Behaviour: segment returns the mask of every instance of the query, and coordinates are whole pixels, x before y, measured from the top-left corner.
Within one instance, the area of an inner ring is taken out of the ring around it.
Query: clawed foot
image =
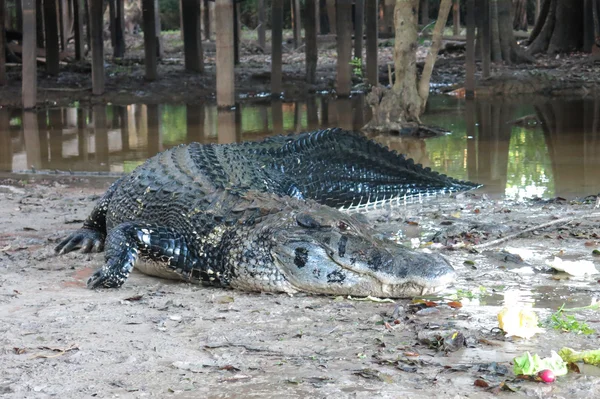
[[[119,276],[111,272],[111,271],[107,266],[101,268],[92,274],[89,278],[87,282],[87,287],[91,289],[100,288],[117,288],[121,286],[124,282],[126,278],[119,277]]]
[[[103,250],[105,237],[101,232],[90,229],[82,228],[71,234],[57,246],[55,248],[55,252],[59,254],[65,254],[81,247],[81,252],[85,253],[94,252],[100,252]]]

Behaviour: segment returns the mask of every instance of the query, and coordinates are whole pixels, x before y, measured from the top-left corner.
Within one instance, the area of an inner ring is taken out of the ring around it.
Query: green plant
[[[595,330],[590,327],[587,323],[577,320],[575,316],[564,313],[570,309],[564,309],[565,304],[563,304],[558,310],[551,315],[547,324],[554,329],[559,330],[566,332],[572,332],[577,334],[581,334],[588,335],[595,333]]]
[[[362,79],[363,77],[363,70],[362,59],[354,56],[350,62],[351,67],[352,65],[352,71],[355,76]]]

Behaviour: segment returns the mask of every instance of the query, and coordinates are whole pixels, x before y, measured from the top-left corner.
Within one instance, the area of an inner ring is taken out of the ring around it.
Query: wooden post
[[[233,47],[234,35],[234,23],[233,0],[216,0],[215,5],[215,12],[216,18],[215,22],[216,28],[216,79],[217,103],[218,107],[232,107],[235,103],[235,84],[234,61],[234,51]]]
[[[181,8],[182,22],[182,28],[184,39],[184,53],[185,69],[194,72],[203,72],[203,56],[201,30],[201,15],[200,2],[196,0],[181,0],[182,10]]]
[[[283,37],[282,33],[283,25],[283,0],[272,0],[272,21],[271,50],[271,92],[274,97],[280,97],[282,93],[282,43]]]
[[[370,85],[377,86],[379,82],[378,75],[378,10],[377,1],[366,1],[366,8],[366,59],[367,79]]]
[[[352,48],[352,0],[337,0],[337,19],[336,23],[337,27],[337,61],[336,92],[338,96],[349,96],[351,92],[351,74],[352,70],[350,65]]]
[[[15,30],[19,30],[18,31],[22,30],[23,26],[23,11],[22,13],[23,7],[22,0],[15,0],[14,5],[15,3]]]
[[[292,10],[293,32],[294,48],[296,49],[302,45],[301,24],[300,0],[292,0],[291,6]]]
[[[258,0],[257,6],[258,8],[258,43],[260,47],[264,50],[266,46],[266,17],[265,0]]]
[[[306,82],[312,84],[316,83],[316,71],[318,59],[317,36],[317,31],[316,10],[319,0],[306,0],[304,17],[305,35],[306,76]]]
[[[37,45],[38,48],[44,48],[45,46],[44,30],[43,13],[43,0],[36,0],[36,15],[37,27],[36,31]]]
[[[0,86],[7,84],[6,71],[6,35],[4,34],[5,30],[5,20],[6,16],[5,9],[5,0],[0,0]]]
[[[158,0],[154,0],[154,10],[155,18],[154,16],[155,24],[155,31],[157,51],[157,55],[158,59],[162,59],[164,56],[164,47],[162,38],[161,33],[161,27]]]
[[[157,23],[155,7],[155,0],[142,0],[143,27],[144,37],[145,61],[145,78],[151,81],[157,79],[158,49],[157,37],[156,35]]]
[[[460,33],[460,0],[453,0],[453,34],[457,37]]]
[[[482,31],[482,75],[484,79],[490,76],[491,50],[491,43],[490,20],[490,6],[489,1],[483,1],[483,14],[482,18],[479,18],[480,23],[479,27]]]
[[[45,36],[46,40],[46,73],[50,75],[58,75],[59,71],[59,42],[58,27],[57,4],[56,0],[44,0],[44,22],[46,34]]]
[[[83,58],[85,49],[85,42],[83,29],[84,11],[84,5],[83,0],[73,0],[74,27],[74,32],[75,56],[76,60],[80,60]]]
[[[114,22],[115,40],[114,48],[113,54],[115,58],[123,58],[125,54],[125,43],[124,32],[125,28],[124,23],[124,0],[115,0],[115,18]]]
[[[467,22],[466,47],[466,79],[465,84],[466,98],[470,99],[474,98],[475,84],[475,8],[474,0],[467,0],[467,12],[466,16]]]
[[[537,23],[537,20],[539,17],[541,6],[541,0],[537,0],[536,2],[535,13],[535,20]]]
[[[233,7],[233,29],[234,61],[234,65],[239,65],[240,61],[240,53],[239,49],[240,43],[240,15],[239,4],[234,0]]]
[[[355,15],[354,24],[355,28],[354,41],[354,57],[362,60],[363,38],[364,16],[364,4],[365,0],[355,0]]]
[[[91,40],[92,60],[92,91],[94,95],[100,95],[104,93],[105,88],[104,65],[103,25],[102,0],[89,0],[90,16],[90,28],[89,28]]]
[[[394,31],[394,18],[395,0],[384,0],[384,15],[383,17],[384,25],[383,29],[386,35],[391,35]]]
[[[353,95],[351,99],[352,105],[352,113],[353,117],[352,124],[354,131],[359,131],[365,126],[364,111],[364,105],[365,99],[363,93],[357,95]]]
[[[115,24],[116,20],[116,0],[108,0],[109,10],[109,29],[111,37],[111,46],[113,49],[113,53],[116,46],[116,28]]]
[[[425,26],[425,25],[429,24],[429,0],[421,0],[420,9],[421,20],[421,24]]]
[[[326,0],[327,14],[328,19],[329,23],[329,33],[332,34],[336,34],[337,30],[336,5],[336,0]],[[377,3],[377,1],[374,2]]]
[[[66,4],[66,0],[57,0],[58,23],[60,35],[59,43],[60,45],[60,49],[64,51],[66,47],[67,42],[66,41],[67,31],[68,29],[66,25],[68,20],[68,4]]]
[[[210,41],[211,36],[210,17],[210,9],[209,0],[203,0],[204,8],[203,7],[204,12],[203,16],[204,26],[204,32],[205,40]]]
[[[36,41],[36,0],[23,0],[22,4],[23,8],[22,13],[24,25],[23,26],[23,43],[22,66],[22,96],[23,108],[28,109],[34,108],[37,103],[37,62],[36,58],[37,54]]]

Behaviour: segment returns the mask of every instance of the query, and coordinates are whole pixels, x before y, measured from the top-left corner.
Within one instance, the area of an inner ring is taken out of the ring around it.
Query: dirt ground
[[[215,42],[204,42],[205,60],[205,74],[186,72],[183,66],[183,44],[179,32],[162,32],[165,53],[158,65],[158,80],[151,82],[145,79],[143,35],[126,35],[126,58],[113,60],[110,41],[105,41],[105,94],[98,96],[91,95],[91,65],[89,59],[79,63],[67,58],[60,68],[60,74],[54,77],[46,75],[43,64],[38,64],[38,107],[66,106],[78,102],[82,106],[98,103],[110,103],[124,105],[135,103],[157,104],[164,103],[198,103],[215,100]],[[479,82],[478,96],[498,96],[530,94],[585,96],[595,94],[600,68],[588,54],[570,54],[566,56],[537,56],[537,64],[521,65],[492,65],[493,78]],[[335,36],[325,35],[319,37],[319,57],[316,84],[306,84],[304,47],[294,50],[291,44],[291,32],[286,31],[283,58],[283,86],[284,98],[289,101],[301,100],[318,92],[334,92],[337,56]],[[264,100],[265,95],[270,97],[270,76],[271,60],[269,50],[263,51],[256,43],[256,32],[243,30],[239,64],[236,68],[236,92],[239,101]],[[445,41],[439,56],[431,80],[432,87],[451,89],[461,87],[464,80],[464,42]],[[0,90],[0,106],[21,107],[21,64],[10,64],[7,68],[8,84]],[[380,84],[389,85],[389,66],[393,68],[393,40],[381,39],[379,51]],[[427,53],[427,46],[420,46],[417,53],[418,63],[423,63]],[[357,90],[365,90],[358,75],[353,78]]]
[[[569,260],[595,260],[591,251],[599,246],[600,214],[594,208],[596,198],[579,202],[537,200],[520,203],[491,199],[479,193],[443,198],[370,215],[378,230],[405,243],[420,237],[425,250],[441,251],[457,269],[458,279],[431,308],[405,300],[378,302],[312,295],[269,295],[203,287],[153,278],[134,272],[122,289],[87,290],[85,280],[103,261],[103,255],[74,253],[58,257],[52,252],[56,242],[81,224],[109,183],[107,179],[92,180],[70,177],[25,176],[21,179],[0,179],[0,349],[2,364],[0,395],[21,398],[145,397],[208,398],[250,397],[287,398],[482,398],[493,397],[582,398],[600,397],[600,370],[581,366],[581,373],[571,373],[551,385],[514,379],[511,360],[527,350],[546,356],[564,346],[580,349],[598,349],[598,332],[585,336],[550,328],[528,340],[505,336],[496,329],[503,296],[522,295],[525,301],[534,301],[541,323],[564,302],[569,307],[584,306],[600,296],[599,276],[572,278],[550,272],[543,262],[557,254]],[[436,332],[460,332],[466,343],[434,349],[421,335]],[[474,251],[464,247],[487,242],[556,220],[560,222],[516,237],[485,250]],[[584,311],[576,315],[594,329],[600,329],[598,312]],[[494,392],[503,381],[515,391]],[[485,380],[489,388],[474,386],[477,379]]]

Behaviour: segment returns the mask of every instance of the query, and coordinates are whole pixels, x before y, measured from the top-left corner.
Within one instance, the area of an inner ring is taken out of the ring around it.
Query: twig
[[[558,219],[528,228],[516,233],[485,243],[472,246],[473,249],[478,250],[488,248],[516,238],[522,235],[536,230],[545,228],[556,224],[565,223],[569,223],[578,218],[582,216],[589,217],[595,217],[600,216],[600,213],[591,213],[593,214],[579,215],[568,217]]]

